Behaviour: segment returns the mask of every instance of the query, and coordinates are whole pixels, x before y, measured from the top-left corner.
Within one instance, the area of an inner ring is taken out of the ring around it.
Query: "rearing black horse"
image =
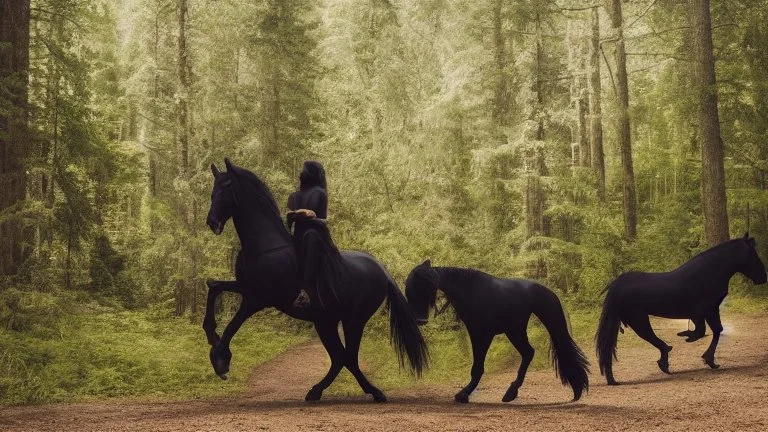
[[[396,284],[380,263],[369,255],[359,252],[342,252],[343,277],[332,281],[341,303],[328,310],[314,307],[297,308],[292,304],[302,286],[297,270],[297,258],[292,239],[282,222],[278,207],[267,186],[254,174],[225,160],[227,172],[221,172],[212,164],[214,179],[211,205],[206,222],[215,234],[221,234],[227,220],[232,219],[241,242],[241,248],[236,261],[236,281],[210,281],[203,328],[211,346],[210,359],[215,371],[222,379],[226,379],[232,355],[229,347],[231,339],[246,319],[264,308],[274,307],[293,317],[313,322],[319,337],[331,358],[331,366],[326,376],[309,390],[305,400],[318,400],[344,366],[352,373],[365,393],[372,395],[376,402],[386,401],[384,394],[369,382],[359,369],[358,353],[364,326],[386,298],[390,313],[390,336],[403,365],[407,361],[411,369],[419,375],[428,364],[428,352],[414,315]],[[242,296],[241,305],[221,336],[217,335],[214,307],[215,299],[223,290],[238,293]],[[344,327],[345,345],[341,342],[337,330],[340,321]],[[316,274],[327,275],[332,273],[321,269]],[[311,260],[321,265],[325,260]]]
[[[755,240],[747,234],[742,238],[730,240],[702,252],[675,270],[665,273],[626,272],[608,285],[596,338],[596,347],[601,373],[605,375],[609,385],[616,385],[612,370],[612,363],[616,356],[616,344],[621,324],[631,327],[636,334],[659,349],[661,356],[657,363],[663,373],[669,373],[668,353],[673,348],[656,336],[650,324],[649,315],[670,318],[691,319],[695,322],[706,321],[713,333],[711,343],[702,356],[706,364],[713,369],[720,367],[715,362],[715,352],[723,327],[720,320],[719,307],[728,292],[729,281],[734,274],[741,273],[757,284],[766,283],[767,278],[765,266],[756,252]],[[700,332],[702,337],[704,330],[702,326]],[[700,337],[695,334],[691,339]]]

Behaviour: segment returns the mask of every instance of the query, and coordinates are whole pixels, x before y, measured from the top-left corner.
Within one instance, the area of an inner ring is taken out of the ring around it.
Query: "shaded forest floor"
[[[571,391],[560,385],[551,369],[534,371],[529,374],[517,400],[507,405],[499,402],[515,372],[514,367],[499,373],[486,375],[468,405],[454,404],[452,396],[466,377],[459,377],[451,384],[421,384],[387,392],[390,403],[374,404],[366,397],[328,394],[318,403],[303,402],[304,393],[324,374],[328,363],[322,346],[315,340],[296,346],[253,370],[247,394],[233,397],[172,402],[153,402],[129,400],[0,408],[0,429],[10,431],[141,431],[158,430],[181,431],[300,430],[441,430],[548,430],[765,430],[768,419],[768,316],[726,315],[718,356],[722,369],[713,372],[704,366],[699,357],[709,343],[710,337],[688,345],[673,334],[685,326],[685,321],[655,320],[653,324],[659,336],[675,347],[671,354],[672,376],[663,375],[656,366],[657,351],[630,332],[620,336],[619,361],[615,367],[616,378],[624,385],[608,388],[593,366],[592,388],[579,402],[570,403]],[[537,356],[547,355],[539,349]]]

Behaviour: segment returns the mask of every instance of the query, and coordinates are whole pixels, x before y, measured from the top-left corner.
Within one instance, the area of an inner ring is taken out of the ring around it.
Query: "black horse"
[[[486,354],[495,335],[504,333],[522,357],[516,380],[511,383],[502,400],[508,402],[516,398],[535,350],[528,341],[527,326],[531,313],[535,314],[545,326],[551,336],[551,356],[553,365],[563,384],[571,387],[574,394],[574,401],[580,398],[584,390],[588,390],[588,360],[570,336],[562,306],[557,296],[549,289],[532,281],[517,279],[500,279],[477,270],[446,267],[432,267],[429,259],[411,270],[406,282],[406,296],[421,325],[428,321],[429,308],[436,308],[436,290],[442,290],[447,300],[454,308],[459,319],[464,322],[470,337],[473,353],[473,365],[471,371],[471,382],[454,396],[456,401],[466,403],[483,375]]]
[[[675,270],[665,273],[628,272],[621,275],[608,285],[596,338],[596,347],[601,373],[605,375],[609,385],[616,385],[612,370],[612,363],[616,356],[616,348],[618,333],[622,324],[631,327],[637,335],[659,349],[661,356],[657,362],[660,369],[665,373],[669,373],[668,353],[672,348],[656,336],[649,322],[649,315],[667,318],[690,319],[697,323],[696,330],[680,334],[692,340],[698,339],[704,332],[703,319],[713,331],[711,343],[702,356],[706,364],[713,369],[720,367],[715,362],[715,353],[722,327],[718,308],[728,292],[729,281],[734,274],[741,273],[757,284],[766,283],[766,270],[755,249],[755,240],[749,237],[747,232],[743,238],[730,240],[699,254]]]
[[[358,367],[358,353],[364,326],[386,298],[390,313],[390,334],[402,364],[406,362],[417,375],[427,366],[428,352],[414,315],[396,284],[381,264],[369,255],[358,252],[341,252],[343,270],[341,277],[331,280],[339,301],[333,308],[325,309],[315,307],[297,308],[292,304],[302,286],[297,270],[297,257],[292,239],[282,222],[278,207],[268,188],[256,175],[225,160],[227,172],[221,172],[212,164],[214,179],[211,206],[206,221],[215,234],[221,233],[227,220],[232,219],[241,242],[241,248],[236,261],[236,281],[210,281],[206,311],[203,324],[211,348],[210,359],[215,371],[222,379],[226,379],[232,355],[229,347],[231,339],[246,319],[264,308],[274,307],[293,317],[313,322],[319,337],[331,358],[331,366],[326,376],[309,390],[305,400],[318,400],[344,366],[352,373],[365,393],[372,395],[376,402],[386,401],[384,394],[367,380]],[[223,291],[235,292],[242,296],[241,305],[221,336],[217,335],[214,307],[215,299]],[[341,342],[337,329],[340,321],[343,327],[345,344]],[[318,269],[318,277],[328,277],[335,272]],[[328,260],[316,259],[312,263],[322,265]],[[322,252],[323,244],[311,250]]]

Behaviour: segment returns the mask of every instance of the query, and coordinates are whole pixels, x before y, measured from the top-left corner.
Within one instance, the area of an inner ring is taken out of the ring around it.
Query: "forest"
[[[225,157],[265,179],[283,210],[305,160],[321,161],[328,175],[330,231],[340,248],[370,252],[402,283],[409,270],[428,257],[438,265],[476,268],[500,276],[534,279],[552,288],[573,311],[572,326],[592,334],[604,286],[625,270],[670,271],[700,251],[750,231],[764,260],[768,253],[768,0],[0,0],[0,403],[23,403],[138,394],[166,394],[166,387],[177,386],[189,395],[233,391],[212,377],[201,323],[209,279],[231,279],[239,241],[230,224],[222,237],[213,235],[205,223],[213,180],[209,164],[222,165]],[[267,311],[255,317],[236,348],[248,351],[251,365],[312,334],[311,327]],[[768,309],[762,289],[736,279],[730,289],[735,307]],[[156,359],[170,349],[187,353],[166,364]],[[229,295],[217,309],[228,314],[239,298]],[[377,317],[367,330],[386,334],[384,317]]]

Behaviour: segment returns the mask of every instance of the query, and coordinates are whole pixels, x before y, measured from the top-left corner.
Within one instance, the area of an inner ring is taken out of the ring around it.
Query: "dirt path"
[[[657,352],[629,332],[620,337],[619,354],[621,361],[615,365],[616,378],[624,385],[608,388],[593,366],[591,391],[577,403],[566,403],[572,396],[570,390],[561,386],[550,369],[529,374],[517,400],[508,405],[499,402],[515,371],[484,377],[469,406],[453,403],[452,396],[459,388],[452,385],[428,385],[388,392],[389,404],[374,404],[362,396],[342,399],[326,396],[322,402],[309,404],[303,401],[304,393],[326,372],[327,362],[306,359],[326,358],[323,348],[315,341],[297,346],[256,369],[247,395],[235,398],[166,403],[113,401],[83,404],[61,404],[0,409],[0,431],[190,431],[301,430],[324,431],[358,430],[377,431],[412,431],[419,430],[459,431],[518,430],[530,431],[625,430],[710,430],[721,431],[768,430],[768,317],[725,317],[726,332],[721,338],[718,359],[723,368],[716,371],[706,369],[699,357],[709,342],[709,337],[688,345],[673,334],[685,326],[685,321],[654,321],[659,336],[675,347],[671,354],[672,376],[663,375],[656,367]]]

